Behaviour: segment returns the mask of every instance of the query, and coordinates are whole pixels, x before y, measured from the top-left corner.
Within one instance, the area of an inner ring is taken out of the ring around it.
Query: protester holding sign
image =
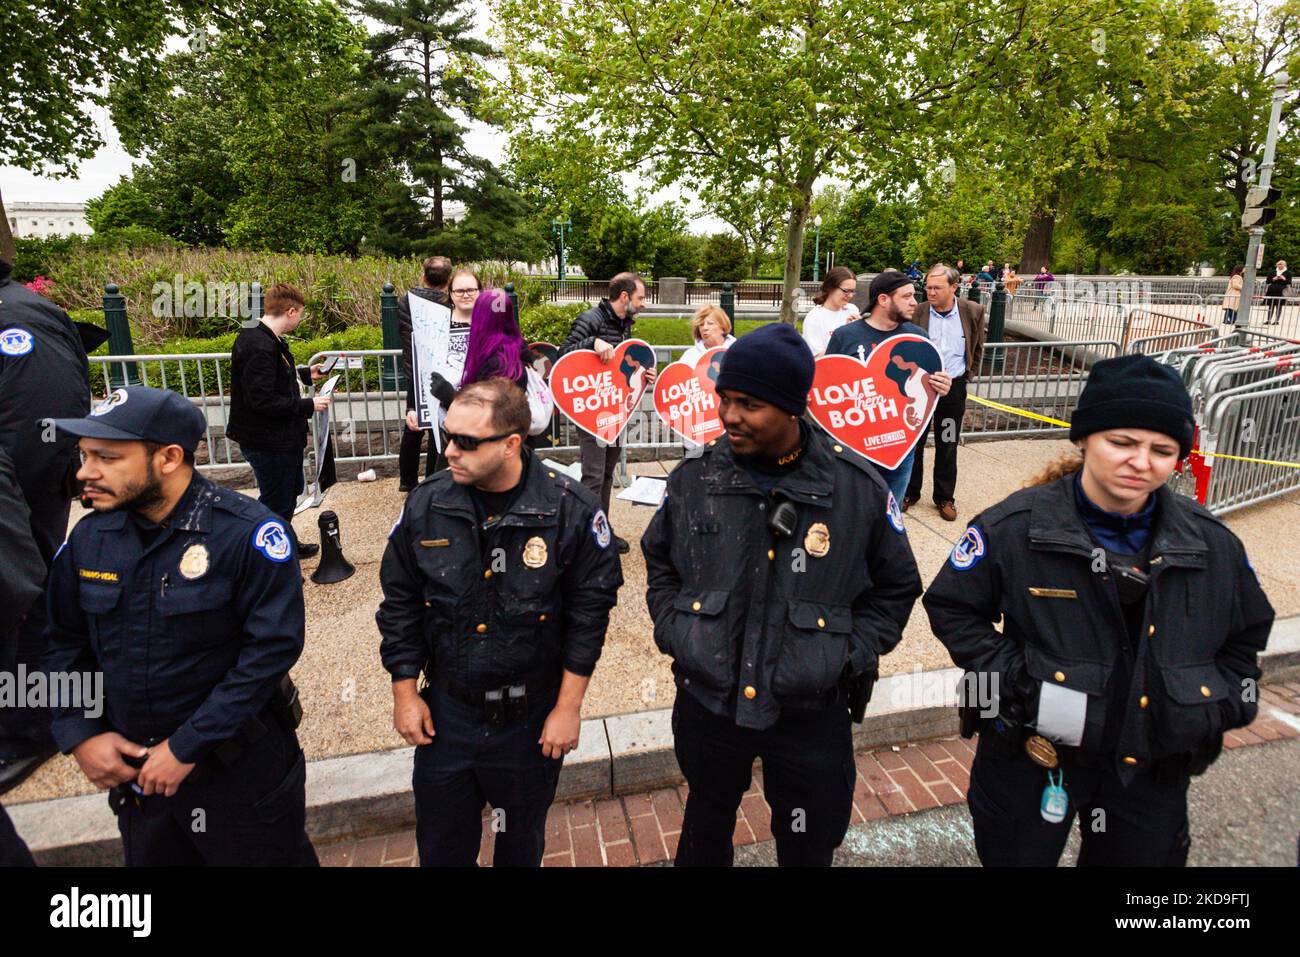
[[[658,648],[673,658],[677,692],[672,722],[676,756],[690,787],[677,853],[676,865],[731,865],[736,814],[756,757],[761,757],[779,865],[829,865],[848,828],[855,777],[850,717],[860,721],[881,656],[897,645],[921,584],[899,511],[882,482],[864,460],[802,421],[815,371],[812,354],[792,327],[775,322],[748,333],[726,352],[717,384],[725,435],[673,469],[663,503],[641,541],[647,569],[647,600]]]
[[[910,334],[928,338],[926,331],[909,320],[915,311],[915,287],[911,279],[897,270],[887,270],[874,277],[870,285],[866,316],[841,327],[832,334],[826,350],[826,355],[849,355],[864,363],[877,345],[898,334]],[[902,501],[910,478],[916,451],[914,447],[895,469],[887,469],[873,462],[898,502]],[[940,371],[930,376],[930,383],[940,396],[947,395],[953,379],[945,372]]]
[[[685,351],[678,361],[686,363],[693,368],[705,352],[720,347],[726,348],[736,341],[732,333],[732,324],[725,311],[715,305],[707,305],[700,308],[695,314],[691,323],[694,345]]]
[[[962,707],[962,735],[980,732],[968,797],[977,851],[985,866],[1056,866],[1079,814],[1080,866],[1183,866],[1189,849],[1187,794],[1190,777],[1202,773],[1219,754],[1225,731],[1249,724],[1257,714],[1258,653],[1264,649],[1275,616],[1238,539],[1218,518],[1165,484],[1194,441],[1192,402],[1177,372],[1145,356],[1128,355],[1095,363],[1072,417],[1069,436],[1081,450],[1052,465],[1026,487],[974,518],[923,599],[931,626],[958,665],[979,679],[961,685],[989,691]]]
[[[414,287],[397,300],[397,318],[402,351],[403,372],[407,385],[405,427],[399,450],[399,491],[408,492],[419,482],[419,461],[422,442],[428,436],[426,477],[437,470],[437,446],[428,429],[421,428],[416,413],[416,389],[413,372],[412,314],[410,296],[448,307],[453,305],[447,291],[452,275],[452,263],[446,256],[431,256],[423,262],[424,288]],[[435,373],[438,379],[431,383],[431,390],[445,409],[450,402],[456,387]],[[462,277],[462,290],[473,289],[473,296],[463,292],[457,299],[469,299],[471,305],[478,292],[478,281],[476,276],[472,282]],[[466,314],[460,324],[467,325],[470,319]],[[458,321],[453,313],[453,323]]]
[[[643,280],[635,273],[625,272],[615,276],[609,283],[609,296],[576,317],[566,341],[560,347],[561,357],[576,350],[593,350],[601,363],[608,364],[614,356],[615,347],[630,338],[636,314],[645,306],[646,292]],[[579,437],[583,484],[599,498],[607,514],[610,506],[614,470],[619,459],[620,449],[616,438],[607,444],[590,433]],[[647,385],[654,382],[655,370],[652,360],[644,369],[643,379]],[[620,554],[630,550],[627,541],[615,534],[615,543]]]
[[[656,380],[654,397],[656,412],[667,426],[692,446],[702,445],[721,436],[724,431],[718,412],[718,399],[715,385],[726,348],[719,346],[702,354],[693,365],[681,360],[670,364]]]

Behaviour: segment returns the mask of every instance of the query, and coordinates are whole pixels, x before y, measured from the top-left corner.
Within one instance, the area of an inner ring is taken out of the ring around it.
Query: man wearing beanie
[[[1056,866],[1077,813],[1084,824],[1078,865],[1183,866],[1190,844],[1187,809],[1188,782],[1218,757],[1225,731],[1249,724],[1256,715],[1257,655],[1266,645],[1274,614],[1236,535],[1200,505],[1167,489],[1168,476],[1193,447],[1192,403],[1177,372],[1146,357],[1133,354],[1096,363],[1072,417],[1070,436],[1081,452],[1052,464],[1027,487],[973,519],[923,600],[933,630],[968,675],[961,687],[983,689],[963,710],[963,735],[981,731],[968,794],[978,854],[985,865]]]
[[[690,787],[676,859],[677,865],[730,865],[737,808],[750,783],[753,760],[761,758],[779,865],[828,865],[848,826],[855,775],[850,710],[859,721],[881,656],[898,644],[921,584],[897,506],[871,465],[801,421],[813,377],[813,354],[791,326],[770,323],[738,339],[726,354],[716,383],[725,435],[681,463],[670,476],[664,502],[642,539],[648,579],[647,600],[659,649],[672,657],[677,690],[673,716],[676,756]]]

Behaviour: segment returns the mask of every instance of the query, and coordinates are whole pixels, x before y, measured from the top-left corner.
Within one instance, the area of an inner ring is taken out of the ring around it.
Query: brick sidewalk
[[[548,816],[544,866],[633,866],[666,863],[675,855],[687,789],[684,785],[644,793],[555,805]],[[957,737],[857,753],[858,772],[851,820],[852,824],[964,802],[974,750],[971,742]],[[414,866],[416,862],[414,831],[408,831],[319,847],[320,862],[326,866]],[[1267,714],[1269,706],[1300,717],[1300,680],[1261,687],[1261,714],[1249,727],[1226,733],[1224,747],[1236,748],[1300,735],[1297,729]],[[769,808],[763,797],[761,772],[756,771],[750,790],[743,796],[732,844],[738,846],[772,839]],[[485,817],[480,848],[480,863],[491,861],[491,835],[489,819]]]

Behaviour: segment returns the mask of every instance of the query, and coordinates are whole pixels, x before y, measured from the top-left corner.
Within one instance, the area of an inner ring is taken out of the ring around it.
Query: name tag
[[[435,548],[448,547],[450,544],[450,540],[445,538],[437,539],[421,540],[419,545],[429,548]]]
[[[1039,587],[1029,587],[1028,590],[1031,595],[1035,597],[1066,599],[1078,599],[1077,591],[1072,589],[1045,588]]]
[[[83,568],[79,570],[79,575],[82,579],[96,581],[103,581],[112,583],[116,583],[120,580],[118,573],[111,571],[90,570]]]

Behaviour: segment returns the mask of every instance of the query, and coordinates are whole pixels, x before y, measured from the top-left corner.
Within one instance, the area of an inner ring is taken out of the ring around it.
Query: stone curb
[[[414,806],[411,790],[414,749],[407,747],[312,761],[307,764],[307,830],[314,843],[320,844],[413,828]],[[679,784],[683,780],[673,751],[670,708],[583,720],[579,748],[566,758],[555,800],[572,801],[633,793]],[[854,748],[859,751],[957,734],[956,706],[960,668],[894,674],[878,680],[864,722],[854,726]],[[52,866],[113,866],[121,863],[121,847],[115,819],[103,793],[20,804],[6,808],[39,863]],[[1276,621],[1267,651],[1259,657],[1264,682],[1287,680],[1300,670],[1300,620],[1299,616]]]

